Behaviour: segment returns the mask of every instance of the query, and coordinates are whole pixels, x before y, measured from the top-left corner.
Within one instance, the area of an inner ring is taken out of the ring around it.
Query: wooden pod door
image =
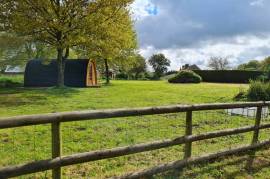
[[[87,73],[87,78],[86,82],[87,80],[86,84],[87,82],[86,86],[89,87],[94,86],[98,86],[97,78],[97,74],[96,61],[94,60],[90,60],[88,64]]]

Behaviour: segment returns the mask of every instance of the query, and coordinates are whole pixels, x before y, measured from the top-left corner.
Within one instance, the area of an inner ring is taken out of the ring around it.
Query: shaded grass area
[[[239,85],[205,83],[192,85],[175,85],[162,81],[153,82],[145,81],[113,81],[112,85],[104,86],[98,90],[89,88],[83,89],[67,88],[63,89],[49,88],[32,89],[28,88],[0,88],[0,111],[1,117],[18,115],[77,110],[133,107],[154,106],[180,104],[223,102],[230,102],[239,89]],[[92,121],[64,123],[61,128],[63,136],[63,155],[67,155],[77,153],[117,147],[178,137],[184,135],[185,127],[185,113],[134,117]],[[168,162],[183,159],[183,145],[163,149],[122,157],[66,167],[62,168],[66,178],[104,178],[144,169]],[[50,158],[51,154],[51,141],[50,125],[34,126],[4,130],[0,130],[0,167],[38,160]],[[236,178],[259,177],[263,178],[269,176],[269,151],[265,150],[257,153],[254,169],[250,174],[244,169],[246,156],[226,158],[215,163],[189,167],[180,171],[172,171],[152,177],[155,178]],[[207,132],[231,128],[241,127],[254,124],[254,119],[228,115],[222,110],[212,111],[194,112],[193,124],[194,134],[199,134]],[[251,142],[252,133],[243,134],[202,141],[193,143],[193,156],[198,156],[206,153],[215,152]],[[51,178],[51,171],[25,176],[19,178]],[[270,130],[263,130],[260,136],[261,140],[269,138]],[[269,118],[263,121],[268,122]]]

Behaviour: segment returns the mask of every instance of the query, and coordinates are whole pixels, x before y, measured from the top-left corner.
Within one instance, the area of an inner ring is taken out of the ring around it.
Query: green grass
[[[189,85],[169,84],[165,81],[113,81],[111,85],[107,86],[103,86],[99,89],[91,88],[80,89],[76,88],[56,89],[57,88],[37,88],[33,89],[29,88],[0,88],[0,112],[1,116],[8,116],[26,114],[30,114],[54,112],[75,110],[92,109],[120,108],[127,107],[134,107],[153,106],[179,104],[184,104],[214,102],[225,102],[232,101],[232,98],[239,90],[240,85],[232,84],[216,84],[206,83]],[[20,77],[14,77],[16,80]]]
[[[18,87],[14,88],[0,88],[0,111],[1,117],[31,114],[78,110],[157,106],[166,105],[223,102],[231,102],[234,95],[239,91],[240,85],[234,84],[215,84],[207,83],[186,85],[170,84],[165,81],[113,81],[111,85],[100,88],[87,88],[83,89],[69,88],[62,89],[50,88],[44,88],[34,89]],[[183,135],[185,130],[185,113],[173,114],[112,119],[104,120],[66,123],[62,125],[63,143],[63,155],[76,153],[117,147],[178,137]],[[183,158],[183,145],[169,148],[106,160],[78,165],[68,167],[64,167],[64,174],[66,178],[103,178],[147,168],[160,164],[181,159]],[[4,130],[0,130],[0,166],[19,164],[31,161],[50,158],[51,154],[50,129],[49,125],[27,127]],[[189,167],[180,172],[173,171],[153,177],[156,178],[242,178],[253,177],[264,178],[269,176],[270,172],[266,166],[270,165],[269,150],[258,152],[255,162],[257,165],[251,173],[243,169],[247,156],[232,157],[210,164]],[[194,134],[249,125],[254,123],[253,119],[236,116],[229,116],[223,110],[215,111],[195,112],[193,118]],[[253,133],[249,133],[197,142],[193,143],[193,156],[198,156],[207,153],[231,148],[241,144],[249,144]],[[50,178],[51,174],[49,171],[32,175],[24,176],[19,178]],[[269,130],[261,134],[260,139],[266,139],[269,135]],[[7,77],[14,80],[22,81],[22,76]]]

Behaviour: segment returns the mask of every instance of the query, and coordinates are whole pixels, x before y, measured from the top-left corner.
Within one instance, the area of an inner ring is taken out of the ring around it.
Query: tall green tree
[[[266,71],[270,71],[270,57],[267,57],[262,61],[260,66],[261,70]]]
[[[168,67],[169,67],[171,62],[169,62],[171,61],[164,56],[166,55],[159,53],[161,54],[154,54],[154,55],[150,57],[149,62],[149,63],[152,67],[154,70],[154,74],[156,79],[157,78],[159,79],[162,75],[168,71]]]
[[[41,1],[33,0],[2,0],[0,6],[0,28],[6,31],[10,31],[15,32],[23,36],[29,36],[35,41],[50,45],[50,46],[55,48],[57,52],[58,72],[58,86],[64,86],[64,78],[65,60],[69,55],[69,48],[80,45],[92,40],[100,33],[103,26],[109,27],[103,24],[113,24],[114,21],[117,21],[118,16],[122,9],[127,9],[134,0],[96,0],[92,1],[78,0],[39,0]]]
[[[138,79],[141,73],[142,74],[147,72],[147,66],[146,59],[142,56],[140,54],[136,54],[134,58],[133,63],[131,66],[130,70],[127,72],[130,73],[134,76],[135,79]]]
[[[240,64],[237,69],[240,70],[249,70],[253,71],[260,70],[261,66],[261,63],[257,60],[252,60],[248,62],[249,63]]]
[[[14,57],[15,55],[16,57],[18,53],[21,49],[23,45],[23,39],[21,38],[16,38],[13,34],[1,33],[0,34],[0,71],[3,72],[4,72],[7,67],[7,66],[15,64],[17,62]]]
[[[261,70],[263,70],[266,74],[268,76],[268,80],[270,80],[270,57],[266,57],[261,63]]]
[[[34,58],[43,59],[53,58],[54,57],[56,53],[55,53],[54,49],[52,49],[47,45],[38,42],[34,42],[30,39],[19,37],[15,34],[1,33],[0,36],[0,67],[1,71],[5,70],[7,66],[11,66],[12,67],[17,66],[24,67],[27,61]]]
[[[119,9],[117,16],[117,19],[114,20],[95,27],[93,30],[97,32],[95,36],[88,36],[89,40],[83,45],[83,49],[86,49],[87,55],[88,56],[104,61],[104,65],[106,80],[107,85],[110,81],[109,72],[110,67],[119,65],[119,59],[125,59],[127,62],[129,57],[128,55],[134,51],[137,47],[137,39],[136,34],[134,28],[134,24],[131,18],[130,13],[128,9]],[[107,16],[99,16],[99,20],[106,21]],[[104,11],[109,11],[109,8]]]

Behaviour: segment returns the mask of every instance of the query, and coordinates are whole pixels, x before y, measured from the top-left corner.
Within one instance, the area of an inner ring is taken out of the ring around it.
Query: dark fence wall
[[[201,76],[204,82],[211,82],[230,83],[248,83],[249,81],[249,80],[253,79],[253,80],[258,78],[259,77],[264,74],[262,71],[252,71],[234,70],[194,70],[194,72]]]

